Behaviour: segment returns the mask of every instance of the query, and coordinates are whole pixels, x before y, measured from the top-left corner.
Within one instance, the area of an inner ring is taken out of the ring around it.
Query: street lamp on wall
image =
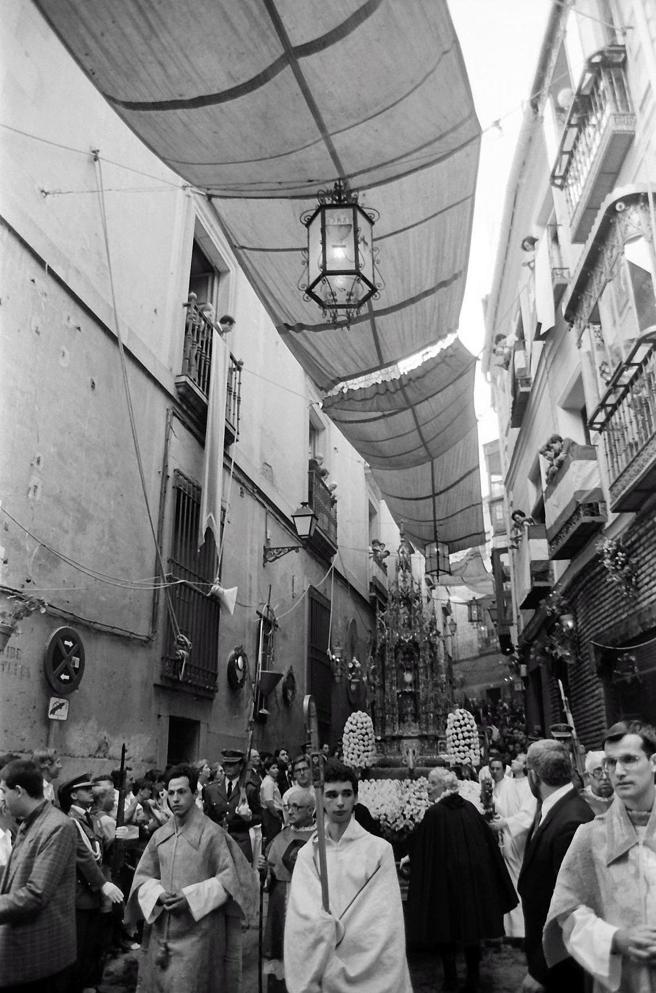
[[[281,546],[272,546],[269,537],[267,537],[263,548],[263,566],[280,558],[291,551],[298,552],[313,536],[318,519],[314,512],[307,502],[303,502],[292,515],[292,519],[301,544]]]
[[[376,251],[373,245],[373,227],[379,216],[378,212],[370,208],[364,209],[358,204],[358,193],[349,189],[346,182],[338,179],[332,190],[318,192],[318,206],[302,215],[300,220],[307,228],[307,249],[304,254],[306,265],[304,281],[300,285],[306,299],[314,300],[334,325],[343,317],[347,324],[371,297],[377,297],[381,283],[376,281]]]

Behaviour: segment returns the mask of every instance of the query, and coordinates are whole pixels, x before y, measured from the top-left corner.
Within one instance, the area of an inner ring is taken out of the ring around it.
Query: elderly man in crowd
[[[70,972],[76,957],[75,916],[75,831],[72,821],[43,797],[43,772],[34,762],[17,759],[0,769],[0,789],[10,815],[21,823],[9,861],[0,874],[0,990],[12,991],[24,987],[32,993],[71,993]]]
[[[419,947],[437,950],[441,954],[444,976],[443,990],[458,990],[456,959],[457,949],[463,946],[467,973],[464,989],[472,992],[478,989],[482,940],[504,936],[503,915],[518,903],[517,897],[494,835],[474,805],[460,796],[458,779],[450,770],[438,767],[429,772],[429,798],[432,804],[410,838],[410,879],[407,908],[408,939]]]
[[[525,949],[528,967],[528,973],[523,984],[523,990],[527,993],[543,989],[551,993],[583,993],[584,977],[581,968],[570,958],[565,958],[552,968],[548,966],[542,949],[542,933],[561,863],[578,827],[594,818],[590,808],[574,788],[569,754],[563,746],[553,739],[544,739],[531,744],[527,753],[528,776],[531,789],[538,802],[538,808],[533,828],[528,839],[518,883],[518,891],[522,900],[525,923]]]
[[[609,728],[604,741],[605,760],[616,795],[607,812],[579,829],[563,862],[557,881],[544,934],[545,953],[548,962],[558,962],[569,952],[594,979],[594,991],[620,990],[624,993],[650,993],[656,989],[656,789],[653,782],[656,769],[656,728],[642,721],[622,721]]]
[[[603,750],[588,752],[585,761],[585,771],[588,778],[588,783],[581,792],[581,796],[586,800],[595,815],[606,812],[613,800],[614,790],[605,761],[605,754]]]
[[[299,850],[310,838],[314,830],[315,793],[313,789],[293,785],[287,792],[288,823],[274,838],[267,847],[266,856],[261,856],[259,868],[267,871],[268,904],[267,917],[263,946],[263,974],[269,975],[269,993],[285,993],[283,951],[284,932],[286,909],[289,886]]]
[[[174,818],[154,832],[137,868],[128,904],[128,924],[133,923],[140,915],[145,922],[143,943],[144,957],[140,971],[141,990],[146,993],[239,993],[241,986],[241,917],[252,915],[257,899],[257,884],[254,873],[238,846],[225,831],[202,813],[195,804],[197,782],[195,770],[186,764],[169,769],[167,776],[168,799]]]

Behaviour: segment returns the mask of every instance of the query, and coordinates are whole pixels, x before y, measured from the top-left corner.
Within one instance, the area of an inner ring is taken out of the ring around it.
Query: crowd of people
[[[114,946],[140,948],[140,992],[156,993],[241,993],[243,930],[261,916],[267,891],[261,950],[268,993],[412,993],[405,945],[434,950],[440,960],[442,989],[478,991],[482,944],[510,939],[523,947],[527,965],[523,993],[604,990],[644,993],[656,990],[656,729],[636,721],[616,724],[605,733],[602,749],[587,753],[583,787],[574,774],[571,755],[560,740],[532,740],[525,753],[491,752],[479,786],[487,798],[483,814],[460,793],[462,783],[451,769],[438,765],[428,773],[430,807],[410,837],[400,871],[409,877],[405,916],[393,850],[358,799],[358,774],[328,752],[318,757],[280,749],[272,754],[224,749],[219,762],[180,763],[128,782],[120,770],[69,778],[57,789],[62,764],[53,750],[0,756],[0,993],[89,993],[100,984],[104,960]],[[458,952],[464,953],[464,987],[458,984]]]
[[[465,699],[463,706],[474,716],[481,735],[485,738],[488,748],[500,755],[507,766],[518,755],[525,754],[530,740],[526,725],[526,720],[523,706],[517,701],[484,701]],[[532,738],[541,738],[541,729],[535,728]]]

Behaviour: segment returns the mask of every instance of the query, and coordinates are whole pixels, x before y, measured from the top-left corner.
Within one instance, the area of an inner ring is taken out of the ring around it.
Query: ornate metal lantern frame
[[[304,291],[304,298],[315,301],[334,325],[343,321],[348,325],[368,300],[378,298],[382,284],[377,267],[378,252],[373,243],[373,228],[380,214],[372,208],[364,209],[358,202],[359,194],[349,189],[347,183],[339,179],[330,191],[320,190],[317,195],[319,206],[301,215],[301,221],[307,229],[308,244],[303,253],[305,264],[304,276],[298,287]]]

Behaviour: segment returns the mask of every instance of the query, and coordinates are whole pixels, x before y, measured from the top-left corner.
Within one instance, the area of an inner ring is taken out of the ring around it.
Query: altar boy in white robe
[[[391,844],[366,832],[353,817],[358,785],[355,773],[340,762],[327,761],[324,773],[323,802],[325,814],[326,854],[330,912],[323,910],[319,870],[318,839],[316,832],[299,853],[290,888],[284,939],[285,978],[289,993],[398,993],[413,993],[406,960],[404,923],[399,885]]]

